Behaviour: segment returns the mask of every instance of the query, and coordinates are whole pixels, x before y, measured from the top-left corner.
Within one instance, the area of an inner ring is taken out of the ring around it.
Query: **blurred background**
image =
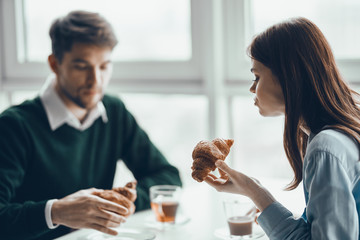
[[[0,110],[29,98],[36,96],[50,70],[47,64],[47,56],[51,53],[50,40],[48,31],[53,19],[79,9],[98,12],[111,22],[120,41],[113,54],[114,74],[107,92],[121,97],[127,106],[170,162],[179,168],[185,186],[197,184],[191,177],[192,149],[198,141],[219,137],[236,139],[227,162],[238,170],[266,182],[269,179],[281,181],[283,187],[293,179],[292,171],[285,156],[282,143],[283,125],[284,117],[268,118],[261,117],[253,103],[253,97],[249,90],[253,77],[250,73],[250,61],[246,54],[246,49],[253,36],[273,24],[290,17],[303,16],[315,22],[324,33],[333,49],[341,72],[347,81],[357,90],[360,82],[360,1],[354,0],[153,0],[0,0]],[[120,162],[116,181],[125,181],[124,169]]]

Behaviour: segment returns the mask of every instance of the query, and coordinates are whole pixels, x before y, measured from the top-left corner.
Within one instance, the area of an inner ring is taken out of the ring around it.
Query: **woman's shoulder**
[[[340,130],[334,129],[324,129],[317,134],[312,137],[312,139],[309,144],[310,145],[321,147],[333,147],[341,145],[343,146],[347,146],[352,145],[356,147],[357,147],[357,145],[354,139],[346,133]]]
[[[356,141],[346,133],[339,130],[331,129],[327,129],[321,131],[312,138],[308,145],[304,161],[304,177],[308,178],[310,182],[312,178],[308,176],[313,176],[315,169],[322,169],[325,177],[338,176],[345,173],[351,183],[355,184],[359,181],[360,171],[360,164],[359,157],[360,155],[359,148]]]
[[[355,140],[350,136],[344,132],[339,130],[333,129],[326,129],[321,131],[317,134],[315,136],[311,136],[306,152],[307,157],[310,157],[317,153],[325,153],[333,156],[341,160],[348,161],[359,161],[359,148]]]

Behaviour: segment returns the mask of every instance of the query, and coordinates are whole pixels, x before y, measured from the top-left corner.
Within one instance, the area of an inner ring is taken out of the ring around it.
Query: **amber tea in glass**
[[[179,186],[167,185],[158,185],[150,188],[150,193],[151,207],[155,215],[156,220],[159,222],[173,223],[175,222],[177,210],[179,206],[179,202],[181,189]]]

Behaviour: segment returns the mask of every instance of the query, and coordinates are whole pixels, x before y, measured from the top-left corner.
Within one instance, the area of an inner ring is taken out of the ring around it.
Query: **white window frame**
[[[250,14],[251,6],[251,0],[191,0],[192,59],[188,61],[115,62],[113,77],[109,87],[113,91],[137,93],[187,94],[205,95],[208,100],[209,138],[220,136],[232,136],[232,122],[231,111],[232,97],[241,94],[248,94],[252,76],[250,72],[250,61],[246,55],[246,43],[250,43],[251,36],[247,36],[248,30],[252,25]],[[15,9],[22,11],[17,5],[21,4],[22,0],[0,0],[0,90],[9,93],[18,90],[35,90],[39,89],[50,70],[46,63],[18,63],[16,41],[17,37],[16,26],[22,23],[16,21]],[[352,84],[360,84],[360,59],[352,60],[336,60],[340,70],[345,79]]]
[[[192,45],[192,58],[187,61],[128,61],[114,62],[114,70],[111,84],[115,86],[119,85],[128,87],[144,85],[152,86],[163,85],[164,81],[173,81],[177,88],[181,85],[186,88],[187,84],[192,87],[195,85],[200,86],[201,76],[200,58],[201,46],[200,25],[199,18],[195,17],[191,17]],[[29,89],[37,88],[43,83],[43,79],[50,73],[50,69],[45,62],[19,62],[17,47],[23,45],[16,43],[15,38],[18,42],[22,41],[22,24],[21,20],[18,16],[22,15],[22,0],[0,0],[2,5],[1,10],[1,17],[3,36],[4,53],[6,60],[3,64],[5,70],[2,81],[4,89],[16,89],[20,88]],[[197,16],[195,13],[201,12],[201,1],[191,1],[191,16]],[[146,91],[146,88],[139,91]]]
[[[223,23],[223,0],[191,0],[191,7],[192,54],[192,60],[185,62],[164,62],[160,61],[154,62],[126,62],[114,63],[114,73],[109,87],[112,91],[131,92],[162,93],[199,94],[207,96],[209,103],[209,138],[214,137],[225,131],[219,121],[228,120],[228,114],[220,114],[220,112],[228,112],[224,91],[224,74]],[[21,27],[21,21],[17,21],[15,10],[21,11],[21,0],[0,0],[1,7],[0,14],[1,33],[0,38],[4,51],[1,57],[0,63],[4,69],[1,75],[1,91],[9,93],[19,90],[36,90],[40,88],[45,78],[51,72],[46,63],[27,62],[23,63],[18,62],[16,40],[19,33],[17,26]]]
[[[227,60],[227,82],[230,87],[229,91],[235,93],[236,93],[237,89],[232,87],[235,85],[239,86],[243,85],[240,83],[248,82],[252,78],[249,69],[250,61],[246,55],[246,47],[238,49],[237,54],[234,50],[236,45],[240,44],[243,46],[250,44],[252,37],[249,29],[252,28],[253,24],[251,16],[252,8],[251,0],[227,0],[223,2],[227,9],[226,25],[228,30],[226,38],[228,41],[226,52]],[[346,81],[354,85],[360,85],[360,58],[356,59],[335,59],[340,72]],[[238,72],[239,68],[246,70]],[[241,12],[244,14],[236,14]]]
[[[2,89],[2,81],[4,73],[3,72],[3,65],[5,57],[4,55],[3,48],[4,45],[3,42],[3,24],[0,24],[0,89]],[[3,9],[3,3],[4,2],[0,1],[0,9]],[[0,21],[3,21],[2,14],[0,11]]]

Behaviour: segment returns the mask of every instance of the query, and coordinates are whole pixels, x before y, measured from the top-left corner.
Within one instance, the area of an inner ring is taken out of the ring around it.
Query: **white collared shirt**
[[[105,107],[101,101],[89,112],[87,117],[83,123],[80,122],[70,110],[68,110],[66,106],[61,99],[55,90],[55,77],[52,73],[47,79],[45,83],[40,91],[40,98],[45,109],[50,126],[52,131],[54,131],[65,123],[72,127],[78,130],[83,131],[92,126],[95,120],[96,120],[101,116],[103,121],[105,124],[108,120]],[[45,208],[45,218],[47,225],[51,230],[55,228],[59,225],[54,225],[51,218],[51,214],[52,204],[58,199],[52,199],[47,201]]]
[[[87,117],[82,124],[71,111],[69,111],[55,90],[55,76],[51,74],[47,79],[44,85],[40,91],[40,98],[45,109],[50,126],[53,131],[54,131],[65,123],[72,127],[81,131],[85,130],[91,126],[97,118],[101,116],[104,123],[108,121],[106,110],[102,102],[98,102],[96,106],[90,111]]]

